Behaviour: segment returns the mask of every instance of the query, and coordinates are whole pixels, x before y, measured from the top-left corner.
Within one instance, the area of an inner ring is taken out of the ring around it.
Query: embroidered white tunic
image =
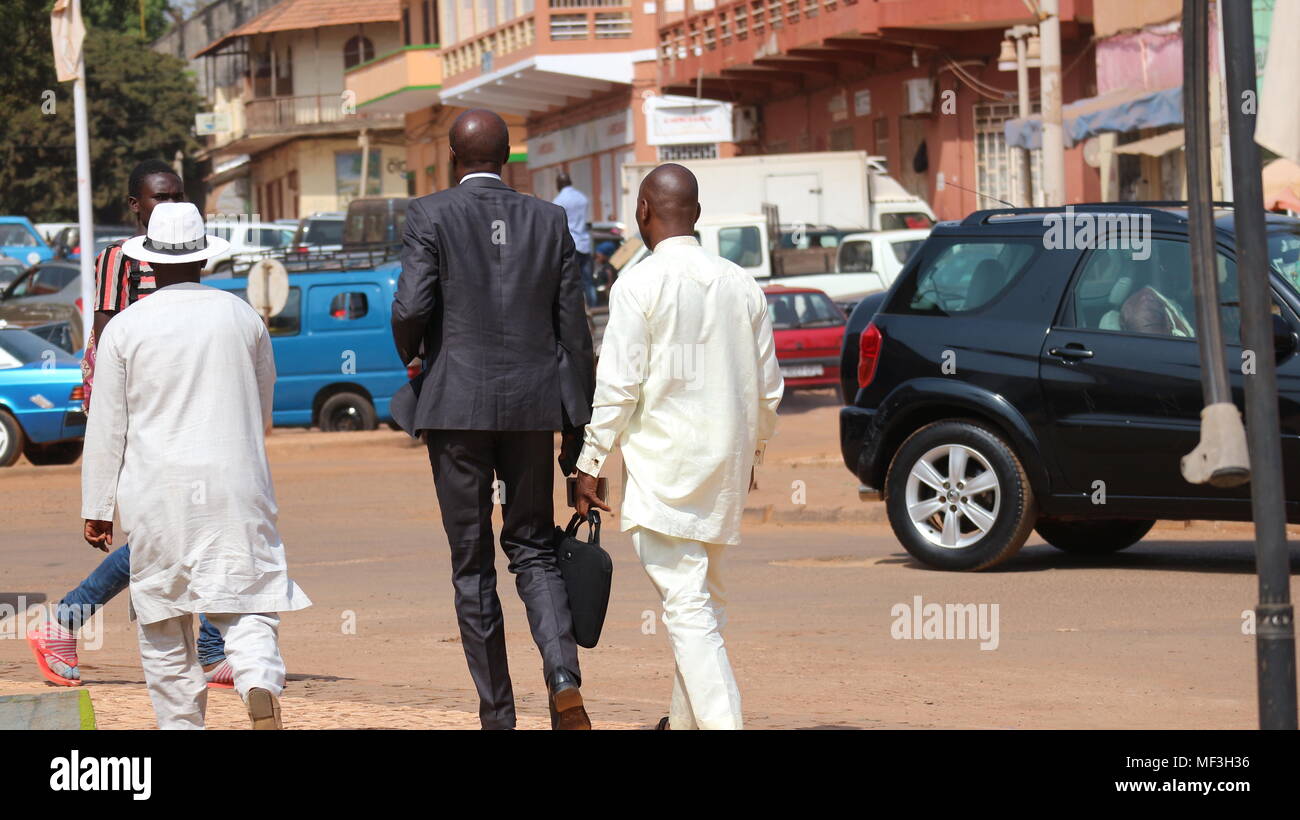
[[[783,388],[765,294],[751,275],[737,265],[704,250],[693,236],[678,236],[661,240],[651,255],[621,275],[611,291],[609,315],[598,365],[592,420],[587,427],[577,469],[596,476],[615,445],[621,448],[624,464],[621,530],[639,526],[676,537],[709,543],[736,544],[753,466],[774,431]]]
[[[125,309],[109,323],[100,341],[82,465],[83,518],[112,521],[116,508],[122,525],[114,544],[131,544],[131,604],[138,619],[145,625],[187,613],[250,613],[290,611],[311,605],[307,597],[288,576],[284,547],[276,528],[277,508],[263,437],[271,419],[275,367],[269,335],[259,315],[238,296],[203,285],[186,283],[167,286]]]

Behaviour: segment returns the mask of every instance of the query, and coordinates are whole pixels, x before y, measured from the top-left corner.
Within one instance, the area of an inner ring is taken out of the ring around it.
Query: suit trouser
[[[187,614],[148,624],[138,623],[141,659],[148,689],[160,729],[203,729],[207,698],[207,683],[198,658],[193,631],[193,615]],[[279,697],[285,683],[285,667],[279,652],[277,636],[279,619],[276,613],[242,614],[207,614],[208,620],[221,632],[226,644],[227,658],[233,670],[235,688],[244,699],[251,688],[264,688]]]
[[[548,430],[519,432],[427,430],[426,439],[440,508],[451,551],[455,602],[463,649],[480,699],[480,720],[485,729],[511,728],[516,724],[513,692],[508,669],[503,616],[496,590],[495,551],[491,517],[494,503],[502,504],[501,544],[526,610],[532,635],[542,657],[545,680],[549,686],[558,672],[567,672],[576,684],[581,680],[567,595],[553,545],[554,434]]]
[[[648,575],[660,594],[664,608],[663,621],[667,629],[677,665],[669,716],[671,729],[742,729],[740,694],[728,659],[721,632],[726,622],[722,562],[725,545],[700,542],[674,537],[638,526],[630,530],[634,547]]]

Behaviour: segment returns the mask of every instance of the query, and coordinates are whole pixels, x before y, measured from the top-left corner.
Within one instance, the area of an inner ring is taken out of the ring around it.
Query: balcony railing
[[[659,30],[658,46],[661,57],[669,61],[694,56],[697,49],[701,52],[714,50],[720,45],[727,46],[736,41],[745,41],[751,37],[762,37],[803,20],[812,19],[823,13],[832,13],[843,7],[855,5],[859,0],[738,0],[738,2],[721,3],[713,9],[699,12]]]
[[[484,55],[494,55],[488,59],[494,63],[495,59],[534,44],[536,35],[535,17],[530,15],[449,49],[443,54],[443,77],[451,77],[468,70],[481,68],[484,64]]]
[[[354,112],[348,98],[341,93],[337,95],[319,95],[264,98],[247,100],[244,104],[244,115],[247,132],[251,134],[289,131],[353,119],[369,122],[400,119],[389,114]]]

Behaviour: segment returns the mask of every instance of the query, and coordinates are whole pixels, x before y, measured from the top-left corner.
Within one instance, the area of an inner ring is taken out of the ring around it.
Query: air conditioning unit
[[[928,115],[932,113],[934,96],[934,81],[930,78],[917,78],[904,81],[905,115]]]

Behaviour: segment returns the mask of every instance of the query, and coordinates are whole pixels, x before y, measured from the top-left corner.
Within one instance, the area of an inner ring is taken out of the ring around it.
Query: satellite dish
[[[1101,161],[1101,146],[1099,138],[1094,136],[1086,140],[1083,147],[1083,157],[1086,164],[1091,167],[1100,167]]]
[[[260,259],[249,268],[247,294],[249,303],[265,318],[276,316],[283,310],[287,302],[289,291],[289,286],[286,269],[280,261],[273,259]]]

